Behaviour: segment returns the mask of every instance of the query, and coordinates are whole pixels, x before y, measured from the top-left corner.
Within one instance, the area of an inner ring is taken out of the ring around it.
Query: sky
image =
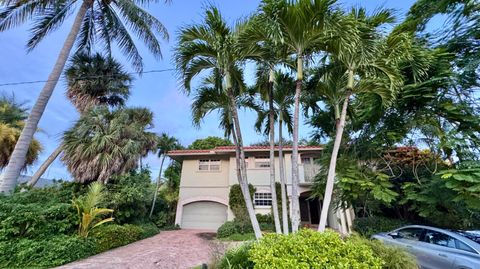
[[[182,92],[174,72],[170,71],[161,73],[148,73],[140,77],[136,76],[127,105],[133,107],[147,107],[154,112],[154,127],[152,131],[159,133],[165,132],[178,138],[183,145],[188,145],[196,139],[211,136],[223,136],[223,131],[218,128],[218,118],[215,113],[206,118],[199,129],[192,125],[190,110],[191,98]],[[28,38],[28,24],[0,33],[0,84],[44,80],[48,77],[68,32],[73,22],[72,14],[64,23],[62,27],[50,35],[31,52],[27,52],[26,45]],[[162,41],[163,60],[156,60],[141,44],[139,47],[144,59],[144,71],[169,69],[173,68],[172,57],[179,27],[197,22],[201,22],[204,8],[208,3],[212,3],[218,7],[227,21],[231,23],[254,12],[260,2],[256,0],[245,0],[241,1],[227,0],[213,2],[201,0],[173,0],[170,4],[158,3],[145,8],[166,26],[170,35],[169,41]],[[58,145],[63,133],[80,117],[65,96],[65,82],[63,78],[58,84],[39,124],[40,131],[34,136],[43,144],[43,150],[36,163],[25,172],[30,176]],[[380,6],[395,9],[401,19],[415,0],[388,0],[384,1],[368,0],[346,0],[339,2],[345,7],[362,6],[371,11]],[[0,94],[14,95],[17,101],[26,102],[28,107],[32,107],[44,83],[8,86],[0,86]],[[239,114],[246,145],[264,140],[264,138],[253,130],[255,115],[251,112],[244,111]],[[71,176],[58,158],[44,174],[44,178],[70,179]],[[158,175],[160,161],[153,153],[142,162],[152,169],[152,175]],[[308,138],[313,130],[306,125],[300,124],[300,137]],[[119,52],[113,54],[130,72],[134,72],[131,66]],[[252,80],[252,70],[246,70],[247,83]]]

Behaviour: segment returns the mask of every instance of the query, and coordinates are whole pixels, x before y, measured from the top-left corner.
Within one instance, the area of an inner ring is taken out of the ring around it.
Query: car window
[[[427,230],[423,239],[424,242],[428,243],[442,246],[452,248],[456,248],[456,244],[454,238],[446,234],[440,232],[429,230]]]
[[[456,248],[462,250],[474,253],[478,253],[466,244],[460,241],[455,239],[456,244]]]
[[[417,241],[419,241],[422,233],[423,231],[423,229],[419,228],[405,228],[397,231],[399,237],[405,239]]]

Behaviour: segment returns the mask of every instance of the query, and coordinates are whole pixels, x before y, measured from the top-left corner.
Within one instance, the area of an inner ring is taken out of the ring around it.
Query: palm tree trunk
[[[269,87],[269,91],[268,95],[269,101],[269,128],[270,150],[270,160],[269,158],[270,164],[270,186],[272,198],[272,207],[275,229],[277,234],[281,234],[282,230],[279,217],[278,204],[276,189],[275,172],[275,141],[274,128],[275,114],[273,100],[273,70],[270,70]]]
[[[14,189],[17,183],[17,180],[25,163],[28,149],[31,143],[39,122],[48,102],[59,79],[80,30],[82,22],[88,8],[88,1],[83,1],[83,2],[76,16],[72,27],[60,52],[54,67],[48,78],[48,79],[31,111],[11,156],[8,164],[0,180],[0,193],[11,193]]]
[[[51,154],[46,160],[40,167],[27,184],[27,186],[32,187],[37,183],[40,178],[45,172],[47,169],[59,155],[62,151],[62,145],[59,145]]]
[[[149,214],[149,218],[151,218],[153,214],[155,205],[157,198],[160,185],[162,172],[164,161],[166,156],[165,153],[162,157],[161,164],[159,172],[159,175],[157,180],[156,185],[154,196],[152,203],[151,209]]]
[[[333,190],[336,170],[336,164],[339,150],[343,134],[346,118],[347,109],[349,100],[351,93],[349,92],[346,97],[344,101],[341,113],[340,119],[336,119],[336,134],[330,162],[327,177],[327,182],[324,197],[318,231],[322,232],[325,231],[328,212],[333,194]]]
[[[283,124],[282,115],[280,110],[279,117],[279,170],[280,174],[281,192],[282,213],[283,231],[284,234],[288,234],[289,232],[288,218],[287,197],[286,188],[285,171],[284,166],[283,145],[282,124]]]
[[[300,222],[299,193],[298,189],[299,185],[298,157],[299,157],[298,151],[299,133],[299,101],[301,92],[303,76],[303,60],[299,53],[298,55],[297,62],[297,76],[294,105],[293,133],[292,158],[292,192],[291,196],[292,202],[292,232],[297,232],[299,228]]]
[[[244,199],[254,232],[257,239],[261,238],[262,236],[259,224],[255,214],[253,204],[248,186],[247,174],[245,164],[245,155],[243,147],[243,143],[237,110],[234,94],[227,87],[230,101],[230,107],[232,114],[233,124],[234,122],[233,134],[235,145],[236,155],[237,175]]]

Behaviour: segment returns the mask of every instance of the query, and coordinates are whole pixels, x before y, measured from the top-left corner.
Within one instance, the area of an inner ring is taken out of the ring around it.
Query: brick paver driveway
[[[165,231],[155,236],[121,247],[78,261],[59,267],[63,269],[92,269],[99,268],[103,269],[124,268],[137,268],[141,269],[158,268],[166,269],[189,268],[205,263],[209,262],[213,255],[220,251],[217,243],[212,238],[214,234],[203,231],[195,230],[177,230],[175,231]]]

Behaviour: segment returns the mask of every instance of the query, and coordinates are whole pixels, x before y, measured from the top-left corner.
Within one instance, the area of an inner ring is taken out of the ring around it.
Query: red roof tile
[[[176,150],[169,151],[168,154],[178,155],[183,154],[202,154],[202,153],[206,154],[211,153],[213,154],[220,151],[224,152],[227,151],[233,151],[235,150],[235,146],[220,146],[210,150],[196,150],[192,149]],[[269,150],[270,146],[245,146],[244,148],[246,151],[255,150]],[[299,149],[314,149],[321,150],[324,148],[321,146],[299,146]],[[284,146],[283,149],[286,150],[290,150],[293,148],[290,146]],[[278,150],[278,146],[276,146],[274,150]]]

